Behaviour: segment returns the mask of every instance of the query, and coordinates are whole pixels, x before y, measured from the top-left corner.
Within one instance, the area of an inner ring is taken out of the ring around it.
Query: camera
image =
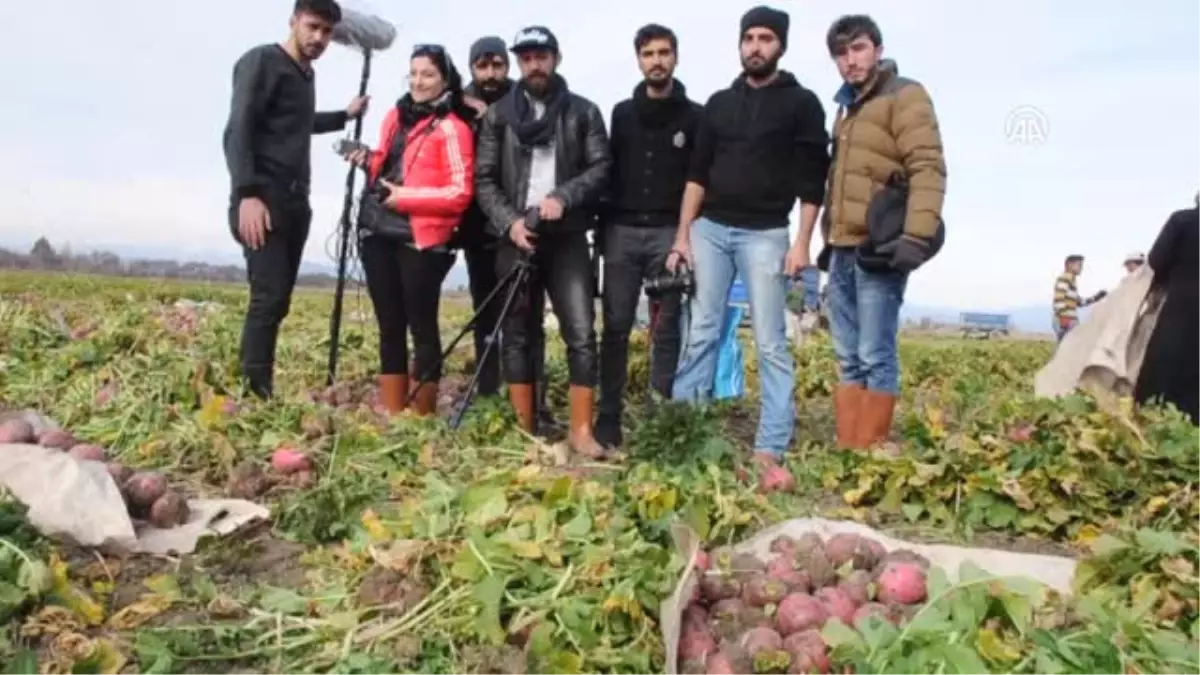
[[[541,223],[540,209],[536,206],[527,209],[524,215],[524,225],[526,229],[531,235],[535,235],[539,234],[539,230]]]
[[[693,272],[684,261],[680,260],[677,265],[674,272],[668,272],[645,281],[644,288],[647,297],[656,297],[672,292],[689,293],[693,292],[695,282]]]

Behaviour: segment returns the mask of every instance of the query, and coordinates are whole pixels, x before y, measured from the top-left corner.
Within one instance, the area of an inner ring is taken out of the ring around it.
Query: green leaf
[[[480,608],[475,620],[475,628],[480,637],[496,645],[503,644],[506,635],[501,623],[501,603],[505,590],[505,584],[495,576],[489,575],[479,582],[475,584],[472,590],[472,596],[479,604]]]
[[[939,651],[949,667],[946,671],[967,674],[990,673],[986,665],[975,651],[961,644],[945,644],[940,647]]]
[[[1166,556],[1176,555],[1185,551],[1190,548],[1186,541],[1172,533],[1140,528],[1135,534],[1135,540],[1138,546],[1153,555]]]
[[[467,581],[474,582],[480,580],[486,572],[486,570],[470,546],[464,544],[458,551],[451,569],[451,574],[455,577]]]
[[[1019,516],[1019,510],[1015,504],[1010,501],[1004,500],[997,502],[988,508],[985,512],[984,520],[988,526],[994,529],[1005,529],[1011,527],[1017,520]]]
[[[586,537],[591,531],[594,522],[585,508],[581,508],[572,519],[562,526],[562,532],[566,537],[578,539]]]
[[[835,648],[844,646],[853,649],[861,648],[863,644],[863,638],[856,632],[838,619],[832,619],[827,622],[821,630],[821,635],[826,644],[831,648]]]
[[[288,615],[297,615],[305,613],[308,607],[308,600],[289,589],[273,587],[265,587],[257,601],[260,608],[269,612],[276,612]]]
[[[901,506],[901,511],[906,520],[911,523],[917,521],[925,511],[924,505],[917,503],[906,503]]]
[[[14,675],[28,673],[38,673],[38,659],[35,651],[28,649],[22,649],[6,664],[4,672],[8,675]]]
[[[461,506],[468,523],[482,526],[503,517],[508,509],[508,502],[503,487],[494,485],[478,485],[466,490],[461,499]]]
[[[1025,634],[1028,630],[1033,618],[1033,605],[1029,597],[1010,592],[1006,592],[1000,595],[1000,601],[1014,626],[1021,634]]]
[[[893,624],[882,617],[872,614],[859,619],[855,624],[869,650],[877,652],[889,646],[899,636],[899,629]]]

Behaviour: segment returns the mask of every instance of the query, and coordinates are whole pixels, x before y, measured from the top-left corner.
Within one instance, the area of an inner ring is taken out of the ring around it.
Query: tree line
[[[123,259],[117,254],[106,251],[93,251],[85,253],[73,253],[68,245],[57,249],[44,237],[40,237],[26,254],[0,247],[0,269],[10,269],[132,277],[146,277],[200,281],[241,283],[247,278],[244,266],[190,261],[184,262],[167,259]],[[322,273],[300,275],[297,280],[298,285],[318,287],[332,287],[337,283],[334,276]]]

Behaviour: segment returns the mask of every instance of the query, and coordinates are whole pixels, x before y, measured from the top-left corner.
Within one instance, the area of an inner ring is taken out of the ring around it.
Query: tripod
[[[533,269],[531,254],[520,252],[516,262],[484,300],[480,304],[475,313],[443,351],[437,363],[433,364],[419,377],[418,386],[411,389],[407,396],[406,405],[411,404],[417,392],[420,388],[428,385],[428,381],[439,365],[444,363],[465,335],[473,330],[487,307],[506,289],[507,293],[496,319],[496,323],[486,341],[483,352],[478,357],[477,363],[464,395],[456,404],[448,423],[451,429],[458,428],[476,393],[480,376],[489,356],[496,345],[503,325],[520,293],[524,291]]]

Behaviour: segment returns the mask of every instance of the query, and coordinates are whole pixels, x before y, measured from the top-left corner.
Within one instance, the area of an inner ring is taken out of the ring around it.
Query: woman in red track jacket
[[[390,414],[406,409],[409,396],[407,333],[412,330],[415,367],[421,381],[414,382],[413,405],[416,414],[427,415],[435,412],[441,369],[441,347],[438,320],[441,285],[454,262],[455,254],[447,245],[474,196],[474,142],[470,122],[475,111],[463,102],[462,79],[443,48],[435,45],[417,46],[410,60],[410,90],[384,118],[378,150],[351,154],[349,159],[368,171],[368,191],[381,195],[384,206],[404,218],[391,218],[387,236],[363,229],[359,246],[360,256],[379,328],[381,371],[379,378],[381,401]]]

